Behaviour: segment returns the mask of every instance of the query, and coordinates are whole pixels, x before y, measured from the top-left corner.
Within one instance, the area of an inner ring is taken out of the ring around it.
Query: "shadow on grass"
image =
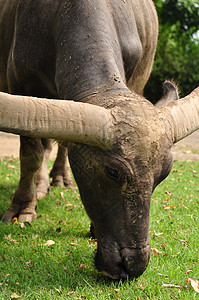
[[[15,190],[17,186],[13,184],[0,184],[0,221],[1,219],[8,208],[11,202],[12,197]]]

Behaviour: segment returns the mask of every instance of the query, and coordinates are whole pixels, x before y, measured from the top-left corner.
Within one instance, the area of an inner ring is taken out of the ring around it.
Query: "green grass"
[[[96,244],[88,235],[90,222],[85,212],[78,193],[70,190],[58,188],[52,188],[51,193],[46,198],[39,202],[38,213],[39,218],[30,225],[21,228],[19,224],[7,224],[0,222],[0,300],[9,299],[15,292],[22,300],[39,299],[140,299],[199,299],[198,294],[193,289],[189,283],[187,289],[183,288],[188,277],[199,280],[199,237],[198,233],[199,215],[199,162],[176,162],[170,175],[156,190],[152,197],[151,210],[150,233],[151,248],[155,248],[162,252],[156,255],[152,254],[148,268],[142,276],[136,280],[119,281],[112,281],[102,276],[95,270],[93,261]],[[19,161],[6,159],[0,163],[0,188],[1,192],[0,203],[0,217],[5,212],[11,202],[10,198],[16,187],[19,177]],[[56,243],[48,247],[44,245],[47,240],[52,240]],[[172,284],[181,288],[161,286],[164,284]],[[192,270],[189,274],[185,274],[188,270]]]

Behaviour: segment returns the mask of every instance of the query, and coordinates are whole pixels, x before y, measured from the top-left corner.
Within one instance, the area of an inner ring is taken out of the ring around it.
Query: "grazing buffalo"
[[[149,0],[66,0],[0,0],[0,90],[0,130],[21,135],[20,159],[21,165],[21,178],[11,204],[2,220],[9,221],[16,215],[20,221],[32,222],[36,217],[37,198],[46,194],[48,187],[46,164],[50,150],[48,139],[54,139],[68,147],[70,164],[86,210],[93,224],[98,244],[95,262],[97,269],[104,274],[115,279],[140,276],[147,267],[150,255],[149,226],[150,201],[153,190],[170,172],[172,165],[172,156],[170,151],[173,144],[199,128],[199,87],[186,97],[160,107],[155,107],[141,95],[151,71],[156,47],[158,32],[158,23],[153,1]],[[177,93],[172,84],[166,83],[164,100],[177,99]],[[67,155],[64,149],[54,168],[55,174],[62,166],[63,172],[59,174],[63,181],[65,169],[63,158]]]

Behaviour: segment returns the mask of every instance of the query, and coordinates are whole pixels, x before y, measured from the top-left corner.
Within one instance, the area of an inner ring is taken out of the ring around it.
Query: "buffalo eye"
[[[107,167],[105,167],[105,172],[110,179],[117,181],[119,178],[119,172],[117,170]]]

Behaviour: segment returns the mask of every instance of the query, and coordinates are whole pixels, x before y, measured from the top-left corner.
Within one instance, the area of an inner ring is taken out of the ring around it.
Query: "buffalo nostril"
[[[112,243],[106,241],[107,243],[98,244],[98,249],[95,258],[95,264],[97,269],[103,274],[113,279],[119,280],[120,279],[125,279],[134,277],[135,278],[140,276],[144,272],[147,267],[149,261],[150,253],[150,245],[148,244],[147,246],[140,249],[138,248],[132,248],[128,247],[120,249],[116,243]]]
[[[98,245],[97,254],[96,252],[95,261],[95,265],[98,270],[99,271],[103,274],[113,279],[120,279],[121,270],[122,258],[118,249],[112,245],[111,244],[112,248],[111,247],[107,247],[107,245]]]
[[[121,250],[121,255],[123,259],[123,264],[128,273],[130,277],[136,277],[134,278],[141,276],[146,269],[147,268],[150,256],[150,245],[146,245],[148,246],[142,249],[139,249],[125,248]]]

